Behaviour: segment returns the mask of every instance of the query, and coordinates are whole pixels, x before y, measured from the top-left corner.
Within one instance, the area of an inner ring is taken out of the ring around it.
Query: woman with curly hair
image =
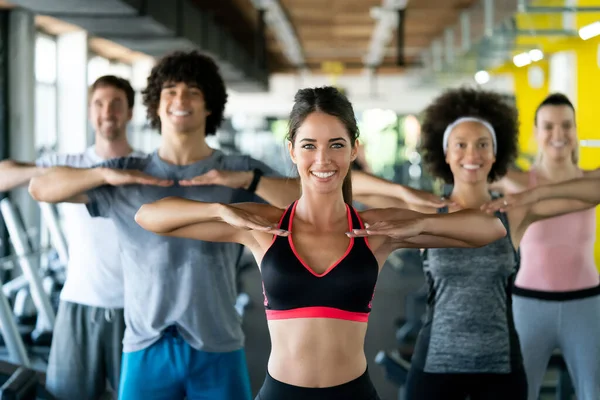
[[[570,204],[580,211],[534,223],[524,233],[520,247],[521,261],[513,292],[513,307],[516,328],[520,338],[529,388],[529,400],[537,400],[550,357],[555,349],[560,349],[572,378],[578,400],[596,400],[600,398],[600,280],[594,259],[595,227],[595,204],[575,199],[555,199],[554,203],[566,205]],[[574,106],[564,94],[550,94],[539,106],[535,114],[535,133],[539,150],[536,160],[529,171],[511,171],[493,186],[500,191],[508,194],[577,178],[584,178],[600,174],[600,169],[593,171],[584,171],[578,167],[578,147]]]
[[[428,215],[405,209],[375,209],[359,212],[352,207],[351,164],[357,157],[358,129],[351,103],[334,87],[299,90],[291,114],[287,148],[298,169],[302,190],[301,197],[283,209],[270,205],[253,203],[221,204],[170,197],[141,207],[135,219],[144,229],[161,235],[204,241],[241,243],[251,250],[261,270],[266,313],[272,346],[265,380],[256,400],[375,400],[379,398],[369,378],[364,348],[368,319],[379,273],[390,253],[397,248],[472,247],[483,246],[505,235],[506,231],[498,219],[478,210],[467,210],[445,215]]]
[[[550,201],[543,201],[528,206],[497,213],[509,235],[478,249],[441,248],[428,250],[426,266],[424,270],[430,291],[426,321],[418,337],[407,384],[407,398],[416,400],[441,399],[458,400],[527,399],[527,384],[518,337],[513,321],[511,302],[511,289],[518,262],[517,249],[525,231],[531,223],[575,210],[574,204],[557,204]],[[517,111],[497,93],[469,88],[448,90],[439,97],[425,110],[422,131],[422,147],[425,163],[433,175],[453,186],[449,198],[453,205],[441,209],[421,211],[437,213],[452,213],[468,209],[479,209],[494,198],[489,185],[504,176],[517,153],[518,122]]]

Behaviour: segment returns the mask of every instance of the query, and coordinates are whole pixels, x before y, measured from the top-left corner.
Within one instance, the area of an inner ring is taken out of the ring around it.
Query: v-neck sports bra
[[[366,238],[351,238],[346,252],[322,274],[315,273],[300,256],[296,250],[293,241],[293,221],[297,200],[286,210],[279,223],[279,228],[286,229],[291,233],[286,237],[275,236],[272,244],[265,254],[261,263],[261,271],[263,283],[264,304],[268,320],[300,318],[329,318],[363,322],[367,322],[379,272],[379,266]],[[348,230],[365,228],[355,209],[347,205]],[[316,248],[312,251],[318,252],[322,249]]]

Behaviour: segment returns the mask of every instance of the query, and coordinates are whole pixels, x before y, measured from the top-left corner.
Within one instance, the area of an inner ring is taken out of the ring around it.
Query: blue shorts
[[[172,328],[168,328],[159,341],[149,347],[135,352],[123,353],[122,362],[121,379],[119,387],[119,400],[181,400],[185,398],[189,400],[248,400],[252,398],[245,354],[243,349],[227,353],[213,353],[195,350]]]

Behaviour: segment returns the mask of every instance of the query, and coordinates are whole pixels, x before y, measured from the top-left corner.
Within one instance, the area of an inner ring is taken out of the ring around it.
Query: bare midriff
[[[295,319],[275,320],[269,321],[269,325],[272,348],[268,364],[268,372],[274,379],[287,384],[300,387],[319,388],[337,386],[351,381],[363,375],[367,367],[367,363],[364,351],[364,344],[367,327],[367,323],[326,318],[299,318]]]

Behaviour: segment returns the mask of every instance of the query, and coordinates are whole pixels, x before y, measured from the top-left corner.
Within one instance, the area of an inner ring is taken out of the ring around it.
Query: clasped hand
[[[355,229],[347,233],[347,236],[352,237],[386,236],[396,240],[401,240],[415,237],[423,233],[423,220],[416,217],[415,219],[401,220],[380,221],[370,224],[366,223],[364,229]]]
[[[254,214],[237,207],[228,205],[224,205],[221,209],[221,211],[219,215],[222,221],[227,223],[230,225],[240,229],[249,230],[254,230],[279,236],[289,236],[289,231],[278,228],[276,224],[259,215]]]
[[[504,195],[504,197],[493,200],[481,206],[481,210],[489,213],[493,213],[497,211],[505,212],[511,209],[536,203],[539,200],[536,192],[534,188],[533,190],[528,190],[518,193]]]

